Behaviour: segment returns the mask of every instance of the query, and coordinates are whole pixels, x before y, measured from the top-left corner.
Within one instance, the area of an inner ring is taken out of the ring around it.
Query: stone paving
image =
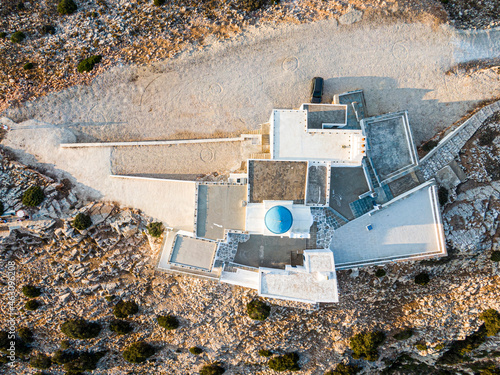
[[[216,255],[215,260],[223,262],[233,262],[234,259],[237,252],[238,246],[239,243],[248,241],[250,238],[250,234],[232,233],[227,233],[227,241],[220,243]]]
[[[420,162],[420,168],[425,180],[429,180],[441,169],[451,162],[458,154],[465,144],[485,121],[488,118],[500,110],[500,100],[494,103],[485,107],[480,110],[461,125],[455,130],[435,148],[428,153]]]
[[[311,208],[311,214],[312,214],[314,223],[316,223],[317,230],[316,237],[316,244],[317,248],[329,248],[330,243],[333,235],[334,230],[347,223],[343,219],[336,215],[332,209],[328,208]]]

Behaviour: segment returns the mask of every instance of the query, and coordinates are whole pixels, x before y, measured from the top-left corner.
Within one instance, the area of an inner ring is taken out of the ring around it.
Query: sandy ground
[[[230,42],[212,44],[207,49],[182,55],[161,65],[149,67],[119,67],[102,75],[90,86],[76,87],[27,103],[20,108],[8,110],[3,114],[18,122],[30,119],[36,120],[13,128],[3,142],[6,146],[35,155],[39,161],[69,173],[76,180],[87,187],[86,192],[93,197],[103,197],[140,208],[151,214],[159,211],[145,209],[156,205],[151,199],[156,194],[144,192],[142,200],[135,197],[137,187],[122,182],[119,186],[107,176],[110,169],[109,150],[61,150],[56,146],[61,139],[116,141],[121,140],[167,139],[177,134],[228,133],[257,128],[259,124],[268,120],[272,108],[295,108],[308,101],[311,77],[319,76],[325,77],[324,102],[330,102],[335,93],[357,89],[364,89],[369,115],[405,109],[409,111],[410,122],[417,144],[429,138],[437,132],[453,123],[482,100],[500,96],[500,75],[491,68],[468,76],[444,74],[454,64],[475,59],[500,56],[500,30],[460,32],[444,26],[433,29],[428,25],[395,23],[375,27],[366,22],[340,27],[334,19],[305,25],[287,25],[276,29],[262,28],[249,30]],[[176,220],[167,213],[159,217],[170,223]]]

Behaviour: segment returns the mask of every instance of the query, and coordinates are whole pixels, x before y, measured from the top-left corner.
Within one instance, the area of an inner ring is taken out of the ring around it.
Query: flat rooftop
[[[316,165],[309,165],[307,176],[306,204],[317,205],[326,205],[327,201],[327,185],[328,166],[326,165],[314,164]]]
[[[292,201],[297,204],[304,203],[305,196],[307,169],[307,162],[301,162],[280,161],[258,160],[249,160],[248,165],[248,182],[250,186],[249,199],[249,203],[261,203],[265,200],[275,201],[276,200],[285,200]]]
[[[303,104],[301,109],[307,110],[307,129],[323,129],[323,124],[328,124],[340,126],[344,126],[346,123],[346,115],[347,109],[345,105],[325,104]]]
[[[370,190],[362,167],[331,167],[330,184],[330,199],[329,206],[333,209],[349,220],[351,220],[355,217],[349,205],[352,202],[358,200],[360,195],[364,194]]]
[[[196,236],[216,240],[222,240],[224,237],[225,230],[245,230],[245,216],[246,210],[242,203],[247,200],[247,185],[210,185],[200,184],[198,187],[198,195],[196,229]]]
[[[286,265],[291,264],[291,260],[292,254],[296,254],[306,249],[306,240],[275,236],[254,235],[250,235],[250,239],[245,242],[240,242],[234,259],[234,263],[257,268],[264,267],[284,269]]]
[[[181,235],[177,235],[175,239],[169,261],[169,263],[182,266],[192,267],[210,272],[217,248],[217,242]]]
[[[399,112],[366,119],[361,122],[368,140],[368,148],[367,153],[374,169],[378,180],[382,182],[390,178],[398,175],[408,169],[418,164],[418,160],[406,112]]]
[[[325,160],[343,163],[359,165],[364,154],[358,149],[360,139],[362,135],[360,130],[345,130],[341,129],[333,130],[323,130],[307,131],[307,121],[308,111],[304,110],[273,110],[271,118],[271,135],[270,139],[271,147],[271,158],[277,160],[316,160],[321,161]]]
[[[338,302],[338,298],[337,281],[335,271],[335,266],[331,251],[324,250],[309,250],[304,252],[305,263],[303,267],[287,267],[286,270],[277,270],[262,268],[259,269],[259,295],[266,297],[293,300],[308,303],[319,303],[317,302],[329,303]]]
[[[418,256],[445,254],[446,250],[435,185],[431,183],[426,183],[384,205],[382,209],[359,217],[334,231],[330,245],[330,249],[334,252],[335,263],[337,268],[348,268],[376,263],[383,263],[391,260],[406,259]],[[367,226],[371,226],[372,230],[367,230]]]
[[[335,97],[336,103],[341,104],[347,105],[347,124],[343,129],[361,129],[360,120],[368,116],[365,103],[364,94],[362,90],[358,90],[341,94]]]

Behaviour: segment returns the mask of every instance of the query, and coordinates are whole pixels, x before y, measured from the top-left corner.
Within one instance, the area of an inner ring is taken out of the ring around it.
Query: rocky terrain
[[[69,340],[73,350],[106,351],[93,374],[179,374],[196,373],[203,364],[219,361],[229,374],[271,374],[266,358],[259,356],[259,349],[268,349],[275,353],[297,352],[302,374],[322,374],[341,362],[357,364],[364,374],[389,373],[435,373],[439,370],[465,374],[490,374],[479,369],[499,365],[500,341],[497,336],[489,338],[470,353],[463,363],[451,365],[435,364],[437,360],[453,343],[474,333],[482,323],[478,315],[489,307],[500,311],[499,284],[500,264],[490,259],[493,250],[498,247],[497,224],[498,211],[497,168],[491,170],[488,163],[497,163],[498,117],[489,118],[464,148],[459,160],[468,178],[450,197],[443,209],[443,218],[449,241],[449,254],[445,258],[416,262],[397,263],[385,266],[386,276],[377,277],[375,267],[339,272],[340,303],[315,309],[307,306],[272,300],[271,316],[262,322],[251,320],[246,313],[246,304],[256,296],[254,291],[189,277],[169,275],[154,269],[161,241],[149,235],[145,227],[151,219],[134,210],[98,202],[84,202],[72,193],[70,185],[25,167],[4,151],[1,156],[0,193],[6,209],[22,208],[21,195],[27,186],[34,184],[44,187],[46,198],[40,206],[30,212],[34,219],[1,240],[0,262],[15,262],[15,318],[17,327],[28,327],[35,333],[30,354],[43,353],[51,356],[66,338],[59,327],[68,318],[83,318],[98,322],[103,329],[97,338],[85,340]],[[348,339],[358,332],[382,330],[388,337],[379,349],[380,356],[377,361],[353,360]],[[130,334],[119,336],[109,330],[113,307],[119,299],[136,301],[140,311],[127,319],[135,329]],[[157,352],[144,364],[132,365],[123,360],[124,347],[141,339],[155,346]],[[29,312],[24,306],[28,299],[21,294],[21,287],[28,284],[41,288],[40,308]],[[32,374],[33,370],[26,357],[15,362],[14,368],[3,365],[1,372],[7,374]],[[156,316],[169,314],[176,316],[181,324],[178,329],[169,332],[157,325]],[[93,225],[85,231],[74,230],[70,221],[79,212],[89,213]],[[415,284],[414,277],[421,272],[430,274],[430,282],[425,286]],[[394,335],[406,328],[413,329],[413,336],[405,340],[395,340]],[[6,276],[2,275],[1,296],[6,299],[8,288]],[[195,345],[203,349],[202,355],[193,355],[187,350]],[[9,316],[7,300],[1,300],[2,316]],[[52,365],[49,373],[64,374],[62,366]],[[8,330],[7,321],[1,321],[0,330]]]

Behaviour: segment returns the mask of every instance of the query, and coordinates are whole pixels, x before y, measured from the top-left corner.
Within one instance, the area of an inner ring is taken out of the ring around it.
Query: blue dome
[[[268,210],[264,218],[267,229],[271,232],[275,234],[281,234],[285,233],[290,230],[293,222],[293,218],[291,212],[286,208],[282,206],[275,206]]]

